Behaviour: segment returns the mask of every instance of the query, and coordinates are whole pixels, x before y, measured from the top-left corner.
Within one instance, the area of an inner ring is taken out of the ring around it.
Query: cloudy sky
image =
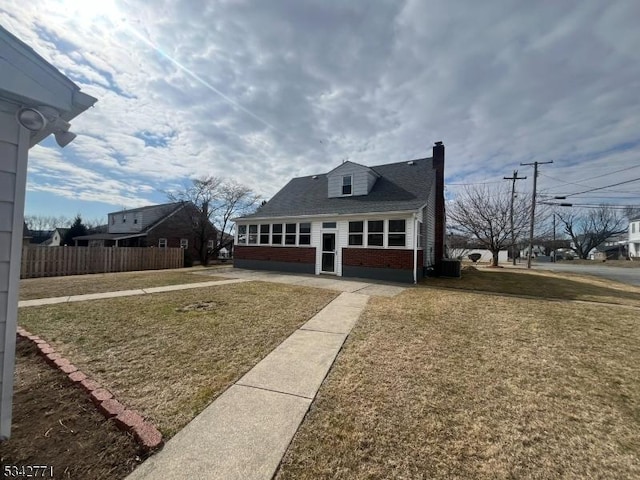
[[[245,183],[268,199],[292,177],[326,172],[346,158],[368,166],[430,156],[432,143],[441,139],[447,147],[446,167],[447,193],[451,199],[466,183],[501,182],[516,169],[530,179],[519,183],[521,190],[531,189],[532,168],[519,166],[519,162],[555,161],[542,167],[538,185],[544,194],[566,194],[640,178],[640,3],[636,0],[609,2],[585,1],[317,0],[164,0],[39,1],[3,0],[0,6],[0,23],[100,101],[72,123],[78,138],[63,151],[49,138],[30,152],[26,214],[102,217],[109,211],[166,201],[166,192],[199,175],[216,175]],[[570,198],[576,203],[640,204],[640,180]]]

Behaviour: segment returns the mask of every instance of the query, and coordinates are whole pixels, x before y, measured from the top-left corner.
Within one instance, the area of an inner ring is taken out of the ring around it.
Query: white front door
[[[336,233],[332,232],[330,233],[322,232],[322,240],[321,263],[321,273],[336,273]]]

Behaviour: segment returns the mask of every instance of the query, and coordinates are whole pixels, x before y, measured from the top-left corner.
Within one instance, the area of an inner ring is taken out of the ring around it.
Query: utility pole
[[[514,267],[516,264],[516,246],[515,242],[514,221],[514,207],[515,189],[516,181],[525,179],[528,177],[518,177],[518,171],[514,170],[512,177],[502,177],[506,180],[512,180],[511,204],[510,209],[510,222],[512,245],[512,260]]]
[[[552,262],[555,263],[556,261],[556,213],[554,210],[553,215],[553,255]]]
[[[536,191],[537,186],[538,168],[538,164],[549,164],[554,162],[552,160],[545,162],[522,163],[519,165],[526,166],[534,165],[533,187],[532,202],[531,212],[530,227],[529,248],[529,252],[527,264],[527,268],[530,269],[531,265],[533,250],[534,225],[535,217]]]

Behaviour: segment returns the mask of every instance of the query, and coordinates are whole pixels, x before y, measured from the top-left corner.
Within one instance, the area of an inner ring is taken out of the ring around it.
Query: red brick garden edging
[[[26,331],[22,327],[18,327],[16,332],[19,336],[36,344],[38,351],[48,363],[61,371],[76,385],[85,391],[98,410],[108,419],[113,419],[118,428],[131,433],[142,448],[147,452],[159,449],[163,444],[162,435],[156,427],[142,417],[137,411],[129,409],[113,397],[112,393],[90,378],[60,354],[56,352],[54,348],[41,338]]]

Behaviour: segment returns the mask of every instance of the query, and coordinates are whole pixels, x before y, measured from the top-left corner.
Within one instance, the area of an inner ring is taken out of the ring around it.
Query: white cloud
[[[206,174],[230,177],[254,187],[268,199],[293,176],[327,171],[345,158],[370,165],[428,156],[433,141],[443,140],[447,147],[447,177],[456,181],[501,180],[522,162],[555,160],[543,173],[566,182],[637,164],[640,151],[639,117],[640,79],[640,32],[634,22],[640,15],[640,3],[622,1],[609,5],[592,2],[452,2],[445,0],[396,2],[338,1],[206,2],[206,9],[200,3],[121,1],[109,17],[74,16],[50,2],[35,0],[26,4],[14,0],[0,6],[0,22],[100,100],[95,107],[72,122],[79,139],[61,153],[34,149],[30,180],[34,188],[85,201],[98,200],[116,206],[163,199],[159,192],[189,177]],[[572,186],[541,176],[540,187],[572,190]],[[626,174],[603,177],[602,182],[614,183]]]

